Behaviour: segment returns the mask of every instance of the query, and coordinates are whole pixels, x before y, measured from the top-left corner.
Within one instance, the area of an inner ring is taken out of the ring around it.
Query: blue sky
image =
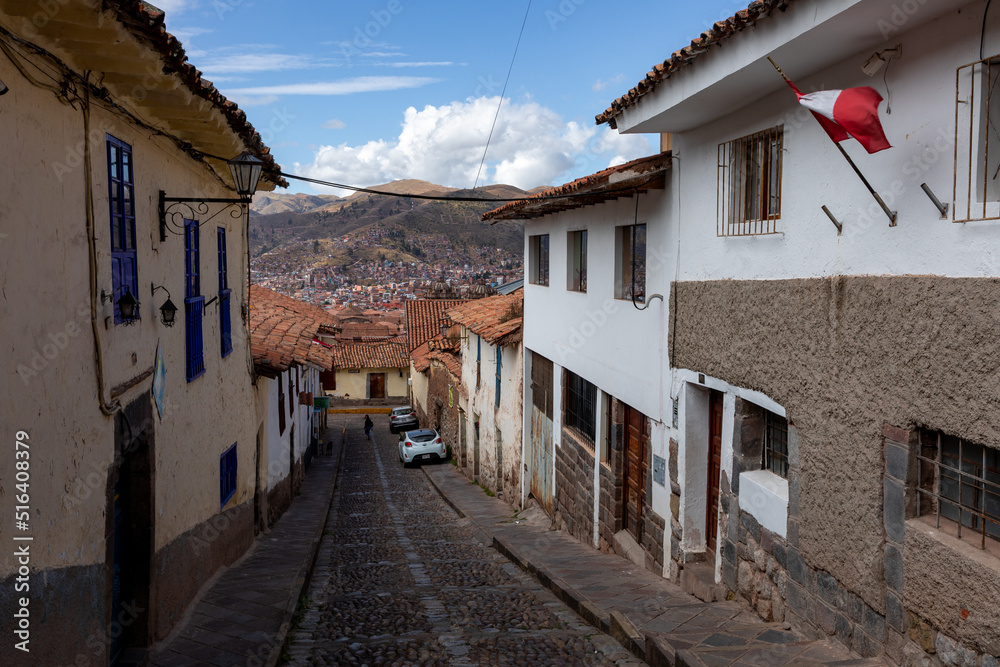
[[[183,41],[191,62],[226,95],[240,104],[286,171],[350,185],[367,186],[407,177],[454,187],[473,187],[528,1],[505,2],[389,0],[353,3],[285,0],[153,0],[167,12],[166,28]],[[555,185],[658,150],[658,137],[626,136],[594,124],[594,116],[637,83],[650,68],[719,20],[746,6],[748,0],[630,0],[613,4],[596,0],[533,0],[479,184],[508,183],[522,188]],[[295,182],[289,192],[345,193]]]

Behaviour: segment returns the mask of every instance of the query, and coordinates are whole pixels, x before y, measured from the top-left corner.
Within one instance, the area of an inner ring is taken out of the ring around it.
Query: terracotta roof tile
[[[409,360],[403,343],[382,341],[374,343],[351,343],[339,345],[333,348],[334,363],[337,369],[393,368],[408,368]]]
[[[692,40],[690,44],[673,53],[668,59],[657,65],[633,88],[613,102],[607,110],[596,116],[597,124],[608,123],[613,128],[617,127],[616,118],[623,110],[637,103],[639,99],[650,92],[682,68],[690,64],[699,56],[745,29],[754,26],[760,18],[770,16],[775,10],[784,11],[794,0],[753,0],[745,10],[740,10],[733,16],[723,21],[716,22],[711,29]]]
[[[504,345],[520,342],[521,338],[523,303],[523,290],[518,290],[508,295],[500,295],[467,302],[448,310],[447,314],[453,322],[462,325],[491,344],[499,344]]]
[[[421,299],[419,300],[407,300],[406,305],[406,324],[408,340],[408,350],[412,351],[427,341],[440,333],[440,326],[442,319],[445,319],[445,312],[450,308],[464,302],[460,300],[453,300]]]
[[[310,363],[325,369],[332,369],[334,360],[333,350],[315,340],[321,329],[332,324],[332,317],[322,309],[253,284],[250,291],[250,322],[251,350],[255,366],[261,374],[272,375],[286,370],[295,363],[303,364]]]
[[[532,218],[570,209],[599,203],[622,196],[628,196],[651,189],[662,189],[665,185],[665,173],[671,169],[671,153],[665,152],[631,161],[535,194],[530,197],[505,204],[482,215],[484,221],[494,221]],[[566,195],[580,195],[576,197],[567,197],[553,200],[547,198]]]
[[[175,76],[191,93],[207,101],[222,113],[231,129],[241,140],[248,151],[263,161],[265,170],[261,177],[286,188],[289,184],[275,172],[281,171],[267,147],[242,110],[233,102],[229,100],[209,81],[202,78],[202,73],[189,63],[181,41],[166,31],[164,23],[165,13],[151,4],[137,0],[108,0],[105,4],[115,13],[118,21],[140,41],[145,43],[162,56],[164,72]]]

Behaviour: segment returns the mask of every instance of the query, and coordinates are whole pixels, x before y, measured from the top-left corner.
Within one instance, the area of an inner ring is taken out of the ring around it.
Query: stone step
[[[722,601],[726,600],[727,590],[724,585],[715,581],[715,568],[707,563],[687,563],[681,571],[680,576],[680,585],[683,590],[704,602]]]

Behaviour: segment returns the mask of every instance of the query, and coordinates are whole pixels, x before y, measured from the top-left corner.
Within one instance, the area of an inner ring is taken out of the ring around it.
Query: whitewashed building
[[[529,285],[525,289],[526,376],[537,386],[552,377],[556,509],[585,523],[590,513],[601,545],[606,505],[615,521],[629,514],[613,503],[630,496],[627,468],[613,459],[622,439],[615,413],[605,418],[605,394],[640,411],[649,420],[648,512],[666,518],[663,571],[705,598],[732,591],[766,620],[786,621],[804,632],[836,639],[859,653],[909,665],[938,658],[948,664],[993,664],[1000,651],[1000,390],[1000,345],[995,334],[999,287],[1000,196],[995,186],[1000,154],[992,95],[1000,68],[1000,14],[964,0],[901,3],[884,0],[775,0],[755,2],[675,53],[597,118],[622,132],[660,134],[668,171],[663,189],[601,202],[585,196],[595,183],[568,184],[583,208],[561,211],[557,200],[527,200],[487,214],[492,219],[525,218]],[[892,148],[870,155],[850,138],[842,145],[886,204],[885,212],[829,137],[787,86],[767,58],[771,57],[803,92],[873,86],[887,99],[878,109]],[[560,401],[559,382],[595,405],[597,416],[582,421],[594,435],[593,458],[610,442],[608,471],[585,456],[559,463],[581,422]],[[598,482],[568,475],[565,503],[557,471],[572,464],[601,478],[622,475],[626,486],[610,485],[612,501],[581,505],[579,486]],[[642,312],[637,311],[616,284],[635,246],[645,264]],[[587,230],[588,291],[581,295],[572,275],[579,263],[579,232]],[[645,224],[645,245],[626,242],[634,224]],[[526,449],[539,443],[526,418]],[[545,372],[536,379],[531,367],[542,357]],[[607,180],[630,178],[612,170]]]
[[[524,494],[522,468],[522,405],[523,379],[522,331],[523,293],[519,290],[509,295],[492,296],[468,301],[447,311],[447,315],[454,324],[452,331],[458,338],[461,357],[461,387],[458,400],[459,426],[457,437],[451,444],[459,465],[466,473],[514,507],[523,507]]]

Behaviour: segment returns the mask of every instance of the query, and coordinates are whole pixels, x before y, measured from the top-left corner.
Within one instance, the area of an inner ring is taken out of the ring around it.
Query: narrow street
[[[431,487],[420,468],[404,469],[397,456],[397,436],[389,433],[386,415],[375,415],[374,445],[364,439],[361,414],[350,420],[338,484],[307,597],[302,602],[283,665],[643,665],[607,635],[595,631],[545,589],[488,546],[481,544],[468,520],[459,518]]]

